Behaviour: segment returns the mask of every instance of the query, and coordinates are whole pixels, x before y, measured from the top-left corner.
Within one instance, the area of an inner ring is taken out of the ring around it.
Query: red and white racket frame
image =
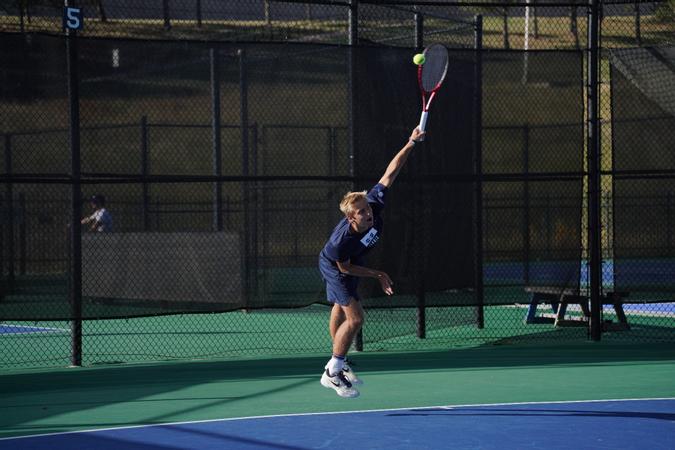
[[[428,115],[429,108],[437,92],[440,88],[442,84],[443,80],[436,85],[431,91],[427,92],[423,87],[422,80],[422,75],[423,67],[421,64],[418,68],[418,82],[419,86],[422,96],[422,111],[418,127],[420,131],[425,131]]]

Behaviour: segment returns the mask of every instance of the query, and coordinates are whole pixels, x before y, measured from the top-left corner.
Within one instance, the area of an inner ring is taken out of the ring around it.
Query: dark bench
[[[588,326],[590,317],[589,298],[587,294],[576,289],[562,289],[558,287],[532,286],[524,288],[529,296],[529,304],[527,313],[525,317],[525,324],[553,323],[555,327],[574,326]],[[608,304],[613,306],[618,322],[615,324],[609,321],[603,322],[603,330],[630,330],[623,308],[623,298],[627,297],[629,293],[609,291],[602,294],[602,305]],[[565,318],[568,304],[578,304],[581,309],[582,315],[571,318]],[[537,315],[538,306],[543,303],[549,303],[552,308],[552,314]]]

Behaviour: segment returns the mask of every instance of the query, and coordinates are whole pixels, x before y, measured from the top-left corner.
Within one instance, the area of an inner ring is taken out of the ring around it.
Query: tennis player
[[[86,217],[81,220],[81,225],[89,225],[91,231],[102,232],[112,232],[112,217],[109,211],[105,207],[105,196],[96,194],[90,198],[90,205],[94,212],[89,216]]]
[[[381,213],[384,207],[387,189],[392,185],[416,143],[422,140],[425,133],[416,128],[412,132],[407,142],[391,161],[381,179],[370,191],[350,192],[345,195],[340,204],[340,209],[345,216],[333,230],[319,257],[319,267],[326,286],[327,300],[333,304],[329,325],[330,334],[333,341],[333,354],[325,367],[320,383],[325,387],[334,389],[340,397],[356,398],[360,393],[353,385],[362,383],[345,359],[352,341],[361,328],[364,320],[364,312],[357,293],[359,278],[368,277],[377,279],[386,295],[393,295],[393,282],[385,272],[369,268],[364,266],[364,257],[380,239],[383,227]]]

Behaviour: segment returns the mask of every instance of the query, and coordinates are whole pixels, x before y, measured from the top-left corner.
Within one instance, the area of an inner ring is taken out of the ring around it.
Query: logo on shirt
[[[374,228],[371,228],[369,231],[360,241],[365,247],[370,247],[374,246],[379,239],[378,231]]]

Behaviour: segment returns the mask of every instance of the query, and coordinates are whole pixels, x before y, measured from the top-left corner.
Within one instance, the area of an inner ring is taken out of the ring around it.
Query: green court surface
[[[188,314],[127,319],[89,320],[83,322],[83,362],[84,366],[137,362],[276,356],[300,353],[323,354],[330,351],[330,341],[327,330],[328,306],[316,305],[309,308],[208,314]],[[563,345],[585,343],[588,338],[587,328],[555,328],[549,324],[525,324],[523,320],[526,310],[525,306],[493,306],[485,308],[485,328],[479,330],[474,324],[474,307],[426,308],[426,339],[418,339],[416,333],[416,309],[367,310],[364,331],[364,349],[370,352],[425,351],[516,344]],[[70,365],[70,322],[10,322],[11,326],[33,327],[30,333],[0,333],[1,370],[16,370]],[[672,342],[675,338],[675,323],[672,316],[633,315],[628,315],[632,330],[605,333],[602,341],[626,344],[657,342]],[[604,319],[611,319],[613,315],[606,313]]]
[[[164,423],[253,416],[473,404],[675,397],[675,323],[672,316],[629,312],[630,330],[604,333],[601,343],[589,341],[587,327],[556,328],[549,324],[524,324],[526,307],[522,289],[512,289],[512,306],[485,306],[485,328],[479,329],[475,323],[475,306],[426,308],[426,339],[417,338],[415,308],[367,309],[363,352],[352,353],[356,370],[365,382],[358,399],[343,399],[318,384],[322,370],[331,350],[327,330],[329,306],[319,305],[296,309],[239,311],[226,313],[169,315],[123,319],[87,320],[83,322],[83,368],[69,368],[71,338],[69,321],[23,322],[2,322],[6,330],[0,333],[0,399],[0,437]],[[603,319],[617,319],[610,312]]]
[[[357,370],[365,382],[358,399],[342,399],[320,385],[318,381],[327,356],[319,354],[222,361],[194,361],[35,370],[16,370],[0,375],[1,412],[0,417],[0,437],[146,424],[281,414],[488,403],[675,397],[675,349],[671,344],[627,345],[608,342],[583,342],[574,344],[482,346],[441,351],[413,352],[365,352],[354,354]]]

